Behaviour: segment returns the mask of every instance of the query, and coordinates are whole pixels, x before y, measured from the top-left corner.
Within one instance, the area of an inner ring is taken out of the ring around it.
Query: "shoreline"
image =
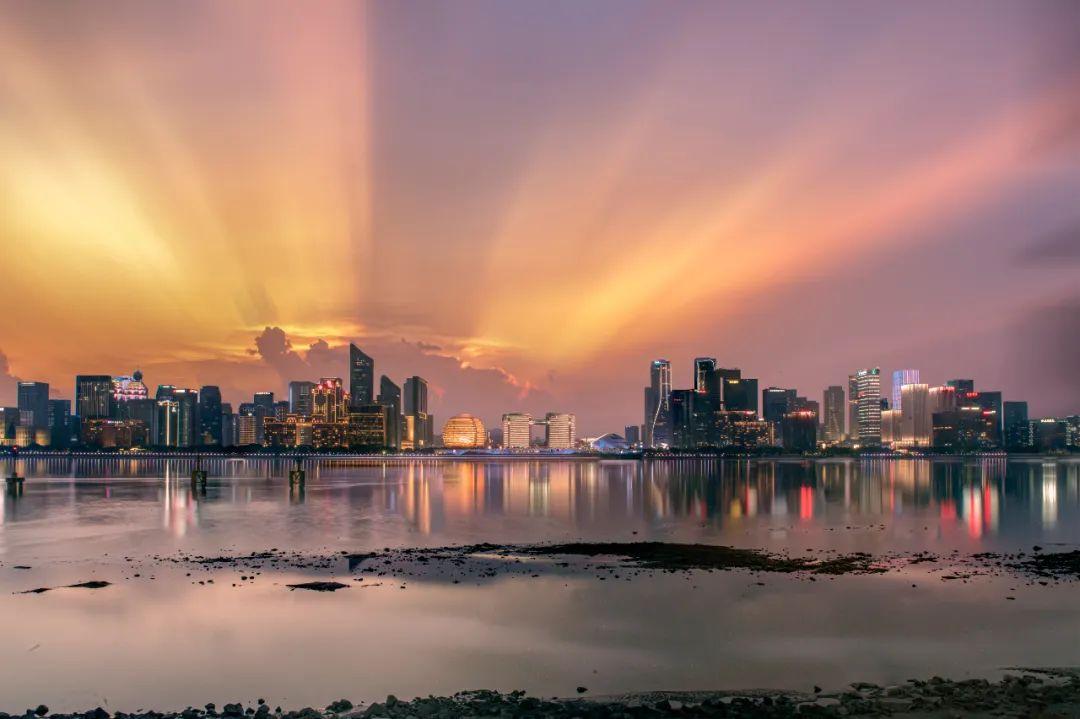
[[[530,696],[523,691],[467,690],[451,696],[430,696],[403,700],[392,695],[369,704],[339,699],[320,709],[309,707],[293,710],[273,709],[261,699],[253,703],[226,703],[219,709],[214,703],[172,711],[109,712],[100,707],[74,713],[51,713],[45,704],[14,714],[0,713],[0,719],[47,717],[54,719],[235,719],[320,719],[415,718],[448,719],[467,716],[591,718],[702,717],[735,717],[752,718],[878,716],[968,718],[998,716],[1026,717],[1031,716],[1063,717],[1080,715],[1080,668],[1009,668],[999,681],[977,678],[954,680],[941,678],[911,679],[902,684],[887,686],[858,681],[838,690],[751,690],[648,691],[589,697],[587,686],[578,687],[579,696],[568,698]]]

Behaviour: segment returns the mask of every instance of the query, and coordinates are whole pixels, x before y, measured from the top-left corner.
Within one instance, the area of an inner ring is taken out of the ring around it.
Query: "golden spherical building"
[[[485,426],[480,418],[465,413],[452,416],[444,425],[442,437],[443,445],[448,448],[459,449],[473,449],[485,447],[487,442]]]

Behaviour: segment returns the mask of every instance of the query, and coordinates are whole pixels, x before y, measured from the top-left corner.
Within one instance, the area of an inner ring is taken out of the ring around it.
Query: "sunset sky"
[[[510,409],[576,411],[581,434],[596,434],[640,422],[649,359],[670,358],[676,386],[689,386],[693,356],[713,356],[768,385],[793,387],[814,398],[859,366],[918,367],[930,383],[971,376],[979,387],[1031,402],[1032,417],[1080,411],[1080,2],[1001,2],[539,2],[49,2],[0,0],[0,262],[6,301],[0,316],[0,366],[9,376],[50,382],[60,397],[71,397],[74,373],[144,373],[148,384],[219,385],[232,403],[295,379],[346,375],[344,345],[356,340],[396,382],[417,373],[433,382],[436,420],[468,410],[491,422]],[[14,403],[14,382],[0,381],[0,403]]]

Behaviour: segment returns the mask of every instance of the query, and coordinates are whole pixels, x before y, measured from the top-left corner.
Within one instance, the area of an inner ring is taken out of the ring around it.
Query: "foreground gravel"
[[[47,717],[58,719],[319,719],[355,719],[371,717],[402,719],[449,719],[457,717],[550,717],[587,719],[673,717],[808,717],[874,716],[964,718],[975,717],[1080,717],[1080,669],[1037,669],[992,682],[982,679],[951,681],[936,677],[926,681],[911,680],[901,685],[885,687],[867,683],[855,683],[843,691],[806,693],[766,691],[726,692],[657,692],[594,698],[542,699],[521,692],[501,693],[484,690],[463,692],[450,697],[429,697],[403,701],[391,696],[384,702],[355,706],[344,698],[323,709],[306,708],[296,711],[273,710],[260,700],[256,705],[226,704],[219,709],[211,703],[201,709],[189,708],[179,712],[110,713],[100,708],[77,714],[51,714],[45,705],[14,715],[0,713],[0,719]]]

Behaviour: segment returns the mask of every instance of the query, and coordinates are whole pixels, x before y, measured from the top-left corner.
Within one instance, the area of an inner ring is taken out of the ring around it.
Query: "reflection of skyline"
[[[177,538],[196,530],[207,507],[239,505],[238,512],[277,512],[274,505],[290,499],[301,508],[286,520],[295,527],[355,522],[343,510],[387,521],[399,520],[421,535],[437,535],[466,522],[540,522],[580,529],[630,523],[658,526],[737,527],[747,523],[839,525],[882,523],[884,518],[923,517],[935,521],[943,532],[957,531],[975,541],[1027,526],[1050,530],[1070,525],[1064,519],[1080,512],[1080,466],[1074,463],[932,462],[927,460],[870,462],[780,462],[716,461],[692,459],[657,462],[510,461],[506,462],[422,461],[381,466],[375,462],[353,466],[315,466],[302,502],[288,493],[284,464],[272,461],[232,462],[209,460],[211,481],[205,494],[192,495],[189,464],[164,460],[89,460],[37,459],[18,462],[19,471],[29,477],[24,497],[4,496],[2,518],[8,524],[63,512],[81,519],[95,502],[150,501],[160,506],[161,528]]]

